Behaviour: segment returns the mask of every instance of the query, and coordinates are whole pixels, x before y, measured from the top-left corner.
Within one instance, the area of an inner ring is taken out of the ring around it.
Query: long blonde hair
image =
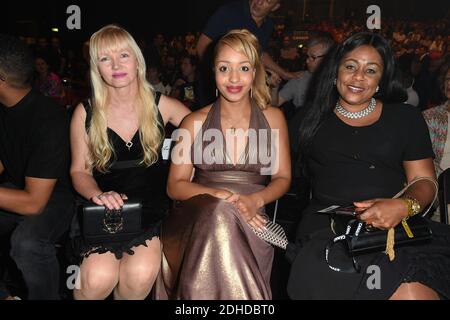
[[[271,100],[270,92],[267,83],[265,70],[261,60],[261,52],[259,43],[256,37],[252,33],[245,29],[235,29],[230,31],[219,40],[215,48],[214,55],[214,61],[216,61],[220,49],[225,45],[246,56],[255,70],[255,78],[252,85],[252,96],[259,108],[263,110],[267,108]]]
[[[108,163],[113,155],[114,151],[113,147],[109,141],[107,133],[107,120],[106,116],[108,96],[107,86],[99,72],[98,63],[101,52],[110,52],[120,50],[126,48],[130,48],[134,53],[137,60],[138,74],[137,72],[138,92],[135,103],[139,121],[139,131],[140,139],[143,150],[143,158],[142,163],[149,167],[158,160],[158,148],[163,138],[161,131],[163,127],[158,118],[158,112],[152,87],[146,79],[146,65],[142,52],[133,38],[127,31],[120,27],[115,25],[107,25],[96,32],[91,36],[89,44],[90,64],[90,72],[93,91],[92,100],[92,116],[88,132],[91,161],[90,165],[101,172],[106,172]]]

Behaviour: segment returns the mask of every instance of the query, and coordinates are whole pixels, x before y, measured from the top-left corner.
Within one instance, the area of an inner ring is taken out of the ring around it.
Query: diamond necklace
[[[364,109],[356,112],[351,112],[342,107],[338,100],[335,107],[336,112],[347,118],[354,119],[359,119],[365,117],[375,110],[376,104],[376,100],[372,97],[370,102],[368,106]]]

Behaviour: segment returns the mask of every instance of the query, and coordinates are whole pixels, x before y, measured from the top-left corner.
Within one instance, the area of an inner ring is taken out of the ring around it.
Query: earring
[[[333,82],[334,86],[336,86],[337,82],[337,81],[336,77]]]
[[[252,100],[253,98],[253,91],[251,87],[250,92],[250,96]]]
[[[218,97],[219,96],[218,91],[217,87],[215,91],[216,91],[216,97]]]
[[[376,91],[377,94],[379,91],[379,86],[377,86]]]

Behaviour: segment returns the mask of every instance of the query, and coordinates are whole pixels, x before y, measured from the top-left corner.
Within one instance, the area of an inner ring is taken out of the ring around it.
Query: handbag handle
[[[352,266],[350,267],[339,268],[330,264],[329,257],[331,250],[338,242],[347,241],[345,240],[349,237],[348,230],[347,233],[343,235],[335,237],[328,242],[325,248],[325,260],[327,264],[330,269],[337,272],[352,273],[359,273],[361,269],[361,267],[354,256],[351,256],[352,260]]]
[[[422,213],[422,217],[425,217],[431,209],[435,202],[437,198],[439,189],[436,180],[430,177],[417,177],[410,182],[398,193],[392,198],[394,199],[398,198],[404,194],[407,189],[415,183],[419,181],[426,180],[432,182],[435,187],[435,194],[433,200],[423,215]],[[395,242],[395,228],[389,228],[388,232],[386,244],[386,248],[385,252],[388,256],[390,261],[393,261],[395,258],[395,252],[394,248]],[[404,227],[409,229],[405,220],[402,221]]]
[[[422,214],[422,218],[426,216],[433,206],[438,196],[438,193],[439,189],[438,184],[436,180],[430,177],[417,177],[410,182],[399,192],[392,199],[396,199],[400,197],[405,193],[407,189],[417,182],[420,181],[426,180],[433,183],[433,184],[435,188],[435,194],[433,200],[428,207],[428,209]]]

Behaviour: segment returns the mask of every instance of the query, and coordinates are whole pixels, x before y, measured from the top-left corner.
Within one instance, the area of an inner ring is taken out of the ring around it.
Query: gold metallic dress
[[[163,222],[161,238],[163,248],[162,267],[154,288],[155,299],[209,299],[214,300],[255,299],[271,299],[270,279],[273,257],[273,248],[255,235],[233,204],[206,194],[201,194],[184,201],[177,201],[167,219]],[[195,173],[193,182],[214,188],[226,189],[234,193],[247,194],[259,191],[266,186],[269,176],[260,174],[264,166],[260,163],[256,147],[260,144],[248,143],[237,164],[228,163],[220,164],[195,164]],[[256,105],[252,104],[249,129],[265,129],[270,133],[270,127],[262,112]],[[202,127],[202,132],[212,128],[221,130],[220,105],[217,101],[211,109]],[[210,142],[203,142],[200,134],[198,134],[191,150],[193,162],[195,150],[203,150]],[[222,150],[223,154],[216,154],[215,157],[227,156],[225,142]],[[270,138],[266,143],[270,146]]]

